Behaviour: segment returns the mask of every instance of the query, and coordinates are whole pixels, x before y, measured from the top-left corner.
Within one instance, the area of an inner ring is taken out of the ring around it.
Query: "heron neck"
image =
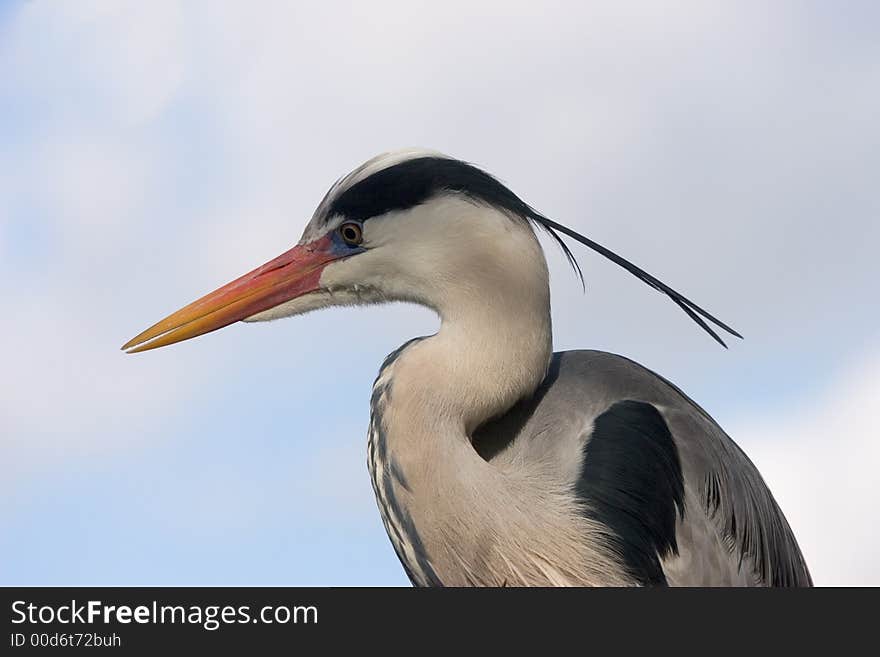
[[[531,394],[544,378],[552,353],[549,306],[538,312],[505,304],[490,304],[479,312],[446,316],[436,335],[409,343],[387,361],[374,386],[368,462],[382,516],[395,549],[416,584],[467,584],[468,580],[457,580],[442,566],[456,560],[470,563],[480,546],[472,543],[477,534],[501,521],[491,510],[506,502],[501,499],[493,502],[488,496],[502,494],[506,485],[496,479],[502,475],[478,455],[470,441],[471,434],[481,423],[507,410],[520,399]],[[444,526],[440,519],[456,519],[455,526]]]
[[[394,421],[407,427],[408,435],[416,436],[421,446],[412,450],[429,458],[429,444],[454,440],[470,444],[470,434],[483,422],[506,411],[522,398],[531,395],[544,378],[552,355],[549,279],[545,260],[539,244],[531,233],[514,232],[495,240],[491,250],[483,254],[480,267],[462,271],[456,277],[444,277],[430,304],[441,317],[441,327],[436,334],[408,346],[399,356],[393,367],[395,395],[392,407]]]
[[[467,435],[485,421],[506,411],[519,400],[532,394],[544,378],[552,355],[552,344],[549,313],[540,319],[528,313],[521,315],[519,308],[511,307],[502,313],[485,311],[476,322],[470,318],[446,321],[437,335],[426,341],[420,354],[414,354],[415,359],[437,363],[436,376],[422,382],[426,390],[432,389],[442,402],[442,407],[434,410],[462,423]]]

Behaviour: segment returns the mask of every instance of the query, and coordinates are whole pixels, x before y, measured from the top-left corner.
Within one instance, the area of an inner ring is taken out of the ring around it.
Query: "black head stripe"
[[[396,210],[405,210],[419,205],[444,192],[455,192],[465,194],[473,199],[511,212],[526,219],[531,210],[527,205],[505,186],[489,174],[472,165],[458,160],[436,157],[419,157],[383,169],[358,182],[343,192],[331,203],[327,216],[342,215],[351,220],[363,221]]]

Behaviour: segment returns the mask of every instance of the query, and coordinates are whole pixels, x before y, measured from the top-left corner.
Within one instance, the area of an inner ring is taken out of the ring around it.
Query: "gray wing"
[[[555,353],[547,378],[533,396],[481,430],[474,436],[474,445],[485,459],[502,464],[529,462],[555,463],[557,476],[566,480],[584,504],[585,513],[608,528],[607,539],[635,582],[648,585],[717,586],[811,586],[811,578],[791,529],[758,471],[745,454],[705,411],[664,378],[623,357],[594,350]]]

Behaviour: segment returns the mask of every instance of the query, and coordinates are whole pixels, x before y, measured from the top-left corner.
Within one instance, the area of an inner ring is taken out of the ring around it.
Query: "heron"
[[[596,350],[553,352],[548,266],[537,233],[545,230],[584,279],[566,238],[593,249],[666,295],[722,346],[719,330],[741,338],[739,333],[623,257],[534,209],[495,177],[471,163],[428,150],[408,149],[377,155],[334,183],[314,212],[298,243],[280,256],[173,313],[122,346],[130,354],[170,345],[235,323],[273,320],[334,306],[407,302],[433,309],[440,321],[436,334],[410,340],[386,358],[372,387],[366,461],[384,528],[407,575],[414,586],[812,586],[810,573],[790,526],[754,464],[709,414],[670,381],[625,357]]]

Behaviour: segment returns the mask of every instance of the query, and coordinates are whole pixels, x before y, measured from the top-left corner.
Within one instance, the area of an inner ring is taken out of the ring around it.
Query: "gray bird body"
[[[534,530],[541,513],[508,500],[521,522],[507,523],[505,533],[481,532],[479,525],[468,529],[479,539],[470,543],[443,535],[447,527],[412,503],[414,485],[400,461],[388,456],[395,450],[380,427],[394,381],[390,375],[397,358],[404,354],[406,346],[388,358],[374,388],[368,464],[385,526],[403,566],[415,585],[620,585],[665,584],[676,586],[810,586],[810,576],[793,534],[756,468],[738,446],[703,410],[668,381],[628,359],[612,354],[590,350],[554,353],[547,376],[535,393],[517,403],[510,411],[481,425],[472,436],[473,456],[505,476],[521,477],[526,464],[538,464],[529,485],[548,493],[542,499],[551,504],[554,492],[565,491],[567,502],[589,517],[594,498],[577,490],[597,418],[621,401],[635,401],[655,408],[668,428],[680,463],[683,491],[673,527],[675,547],[659,555],[660,579],[653,579],[639,559],[627,559],[628,545],[601,552],[599,574],[594,567],[575,569],[587,548],[582,544],[542,540]],[[615,522],[599,515],[596,523],[582,525],[584,543],[609,545],[616,531]],[[630,486],[629,495],[659,494],[663,482],[651,481],[654,489],[639,490],[626,471],[611,473],[607,485]],[[625,444],[625,459],[639,459],[638,452],[649,449],[638,440]],[[529,560],[525,554],[549,563],[511,569],[510,564]],[[473,509],[458,509],[455,518],[481,517]],[[610,508],[610,515],[629,513],[631,508]],[[455,541],[457,550],[449,550],[448,541]],[[548,544],[561,552],[547,553]],[[520,537],[509,534],[522,527]],[[475,552],[465,555],[468,544]]]

